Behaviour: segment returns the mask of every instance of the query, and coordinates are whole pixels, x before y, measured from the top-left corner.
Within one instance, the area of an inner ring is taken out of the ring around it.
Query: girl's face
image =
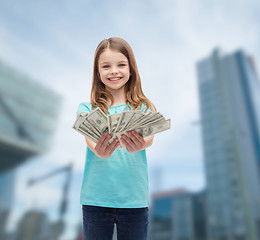
[[[101,53],[101,54],[99,58],[98,65],[98,69],[100,76],[101,80],[105,85],[107,90],[118,90],[124,87],[127,82],[128,82],[130,75],[130,69],[128,59],[121,53],[118,51],[108,49]]]

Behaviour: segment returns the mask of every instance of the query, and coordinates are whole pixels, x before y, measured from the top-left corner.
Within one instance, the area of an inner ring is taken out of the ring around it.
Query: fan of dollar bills
[[[73,126],[74,129],[89,139],[96,143],[98,142],[103,133],[107,132],[111,135],[111,139],[109,141],[109,145],[115,138],[119,138],[120,143],[116,149],[122,149],[126,146],[121,142],[121,135],[124,134],[128,136],[127,132],[133,130],[134,130],[143,137],[145,137],[156,134],[163,131],[170,129],[170,119],[166,120],[159,112],[153,112],[143,113],[139,110],[134,110],[126,111],[116,114],[109,115],[105,115],[103,111],[99,108],[97,108],[89,113],[81,113],[77,118]]]

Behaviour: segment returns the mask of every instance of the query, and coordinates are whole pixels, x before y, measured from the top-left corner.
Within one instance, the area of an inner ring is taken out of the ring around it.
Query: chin
[[[124,87],[125,85],[126,84],[115,86],[112,85],[112,87],[109,83],[107,86],[106,84],[106,87],[112,90],[118,90]]]

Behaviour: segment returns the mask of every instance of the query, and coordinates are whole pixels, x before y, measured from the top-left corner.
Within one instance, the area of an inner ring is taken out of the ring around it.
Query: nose
[[[115,66],[111,68],[111,73],[116,74],[118,73],[118,68]]]

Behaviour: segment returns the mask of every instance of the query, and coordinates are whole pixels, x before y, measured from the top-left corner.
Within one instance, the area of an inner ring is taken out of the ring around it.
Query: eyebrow
[[[127,63],[127,61],[123,60],[118,62],[118,63],[125,62],[123,63]],[[99,64],[109,64],[109,62],[102,62]]]

